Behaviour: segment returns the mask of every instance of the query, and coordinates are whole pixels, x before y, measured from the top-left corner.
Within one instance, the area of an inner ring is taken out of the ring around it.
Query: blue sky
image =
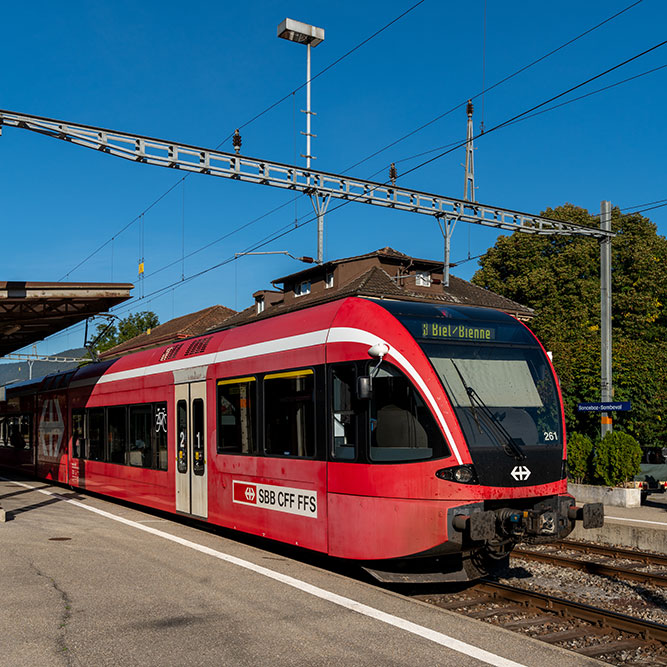
[[[344,2],[180,2],[75,1],[11,4],[4,8],[0,42],[3,66],[0,108],[214,148],[237,128],[305,82],[305,47],[276,38],[276,27],[286,16],[325,28],[327,38],[313,52],[313,76],[413,5],[417,0]],[[184,268],[178,260],[295,197],[281,190],[198,175],[186,178],[171,170],[132,163],[21,130],[4,127],[0,143],[0,211],[4,241],[2,280],[102,282],[134,282],[142,294],[136,271],[142,252],[142,222],[116,235],[172,186],[177,186],[143,216],[144,295],[119,308],[119,317],[137,310],[155,310],[163,321],[216,303],[239,309],[250,305],[252,292],[270,286],[270,280],[304,267],[286,256],[245,256],[152,298],[153,292],[233,256],[294,221],[313,216],[310,202],[304,197],[185,260]],[[486,43],[483,49],[485,0],[462,2],[425,1],[312,83],[314,169],[339,173],[458,104],[461,108],[346,173],[386,181],[388,164],[396,161],[400,174],[436,153],[414,159],[406,158],[465,138],[465,100],[630,5],[632,0],[546,3],[486,1]],[[534,213],[569,201],[597,213],[603,198],[622,208],[667,198],[665,176],[667,68],[479,138],[475,154],[477,201]],[[667,5],[661,0],[644,0],[614,20],[475,100],[475,130],[482,120],[487,129],[665,40]],[[433,218],[351,204],[326,216],[325,260],[363,253],[388,245],[415,256],[440,259],[443,239]],[[303,165],[305,89],[241,129],[245,155]],[[463,196],[463,148],[400,178],[401,185],[457,197]],[[566,100],[667,64],[666,45],[558,101]],[[496,242],[497,231],[459,224],[453,238],[452,261],[478,255]],[[316,256],[316,229],[312,222],[261,249]],[[39,345],[43,353],[81,345],[81,326]],[[667,206],[645,213],[667,234]],[[471,260],[453,271],[468,280],[478,266]],[[113,237],[109,243],[74,271],[76,265]]]

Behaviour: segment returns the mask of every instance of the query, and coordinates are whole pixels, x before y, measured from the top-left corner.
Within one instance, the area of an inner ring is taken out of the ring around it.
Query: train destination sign
[[[579,403],[577,406],[577,411],[582,412],[600,412],[623,411],[631,411],[631,401],[625,402],[617,402],[595,403]]]
[[[435,321],[421,321],[421,338],[444,340],[489,341],[494,340],[496,332],[494,327],[484,326],[473,326],[463,323],[442,323],[442,321]]]

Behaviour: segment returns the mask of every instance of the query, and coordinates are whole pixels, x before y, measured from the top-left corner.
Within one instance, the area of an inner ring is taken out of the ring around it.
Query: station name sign
[[[495,339],[495,328],[489,327],[470,326],[462,323],[456,324],[436,322],[432,321],[421,321],[421,337],[426,339],[480,341],[490,341]]]
[[[631,411],[631,401],[625,402],[590,403],[579,403],[577,406],[577,412],[601,412],[624,411]]]

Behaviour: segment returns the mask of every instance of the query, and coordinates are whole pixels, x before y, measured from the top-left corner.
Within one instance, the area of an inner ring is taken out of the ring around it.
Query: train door
[[[175,423],[177,462],[175,469],[176,481],[176,511],[206,518],[208,510],[207,476],[206,409],[206,382],[202,381],[175,385]]]

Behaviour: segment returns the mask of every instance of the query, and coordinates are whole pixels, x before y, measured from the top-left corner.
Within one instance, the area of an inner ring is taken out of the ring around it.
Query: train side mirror
[[[371,378],[368,376],[358,376],[357,379],[357,398],[360,400],[369,400],[372,396],[372,387]]]

